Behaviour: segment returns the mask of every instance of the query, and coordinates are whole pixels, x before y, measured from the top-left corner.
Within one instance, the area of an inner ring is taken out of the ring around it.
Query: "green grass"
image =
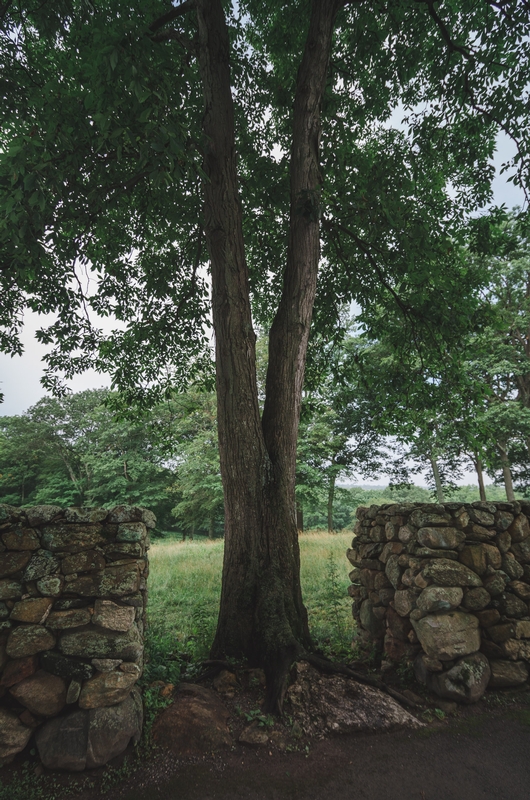
[[[219,604],[223,550],[223,540],[179,541],[155,542],[150,550],[150,563],[147,647],[149,661],[145,678],[147,682],[158,679],[175,682],[187,665],[206,658],[214,634]],[[350,599],[347,595],[349,564],[344,553],[352,540],[351,530],[337,535],[321,532],[305,533],[300,537],[302,586],[312,634],[316,643],[326,654],[341,657],[349,655],[353,628]]]

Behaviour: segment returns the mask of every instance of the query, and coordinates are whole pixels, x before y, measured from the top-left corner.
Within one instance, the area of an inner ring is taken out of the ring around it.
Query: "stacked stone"
[[[0,764],[9,763],[28,743],[33,733],[42,760],[46,767],[78,770],[101,765],[124,749],[132,737],[139,738],[142,722],[141,696],[134,686],[142,672],[149,540],[148,529],[155,526],[155,515],[144,509],[123,505],[111,509],[40,506],[21,510],[0,504]]]
[[[520,686],[528,680],[530,653],[530,503],[476,502],[471,504],[391,504],[358,508],[354,540],[347,554],[352,566],[350,592],[360,643],[381,650],[390,661],[413,660],[416,678],[441,697],[469,703],[478,700],[488,686],[498,688]]]

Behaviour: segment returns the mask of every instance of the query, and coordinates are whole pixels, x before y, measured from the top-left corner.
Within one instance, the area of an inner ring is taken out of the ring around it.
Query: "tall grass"
[[[215,630],[220,598],[223,540],[155,543],[150,552],[150,564],[147,647],[150,659],[146,679],[176,680],[187,663],[205,658]],[[329,655],[341,656],[348,654],[353,626],[350,600],[347,594],[349,563],[344,555],[352,536],[351,532],[332,534],[312,532],[300,536],[302,586],[311,632],[317,645]]]

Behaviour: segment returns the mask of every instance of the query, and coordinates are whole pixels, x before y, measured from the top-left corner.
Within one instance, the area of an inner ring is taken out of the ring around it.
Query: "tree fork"
[[[264,415],[260,420],[256,378],[255,336],[252,326],[248,280],[237,179],[233,110],[229,65],[229,38],[221,0],[197,0],[198,55],[205,107],[203,126],[205,137],[204,227],[211,260],[213,321],[216,337],[216,372],[220,459],[225,499],[225,548],[219,620],[211,654],[214,659],[226,656],[243,657],[264,668],[267,679],[266,710],[281,713],[288,669],[293,661],[312,645],[300,585],[300,562],[295,513],[295,458],[302,388],[319,259],[319,163],[320,107],[326,83],[334,20],[340,4],[337,0],[314,0],[306,44],[296,83],[291,161],[291,204],[288,252],[281,299],[271,332]]]

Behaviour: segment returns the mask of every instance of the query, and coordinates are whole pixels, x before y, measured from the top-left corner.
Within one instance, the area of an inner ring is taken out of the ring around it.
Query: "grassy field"
[[[147,648],[150,660],[145,679],[177,680],[184,666],[205,658],[214,633],[219,603],[223,550],[223,540],[196,540],[191,542],[155,542],[150,551],[150,563]],[[351,612],[351,601],[347,594],[349,565],[345,553],[353,534],[349,531],[340,534],[306,533],[300,536],[302,584],[312,634],[319,647],[330,655],[340,656],[349,654],[353,628]]]

